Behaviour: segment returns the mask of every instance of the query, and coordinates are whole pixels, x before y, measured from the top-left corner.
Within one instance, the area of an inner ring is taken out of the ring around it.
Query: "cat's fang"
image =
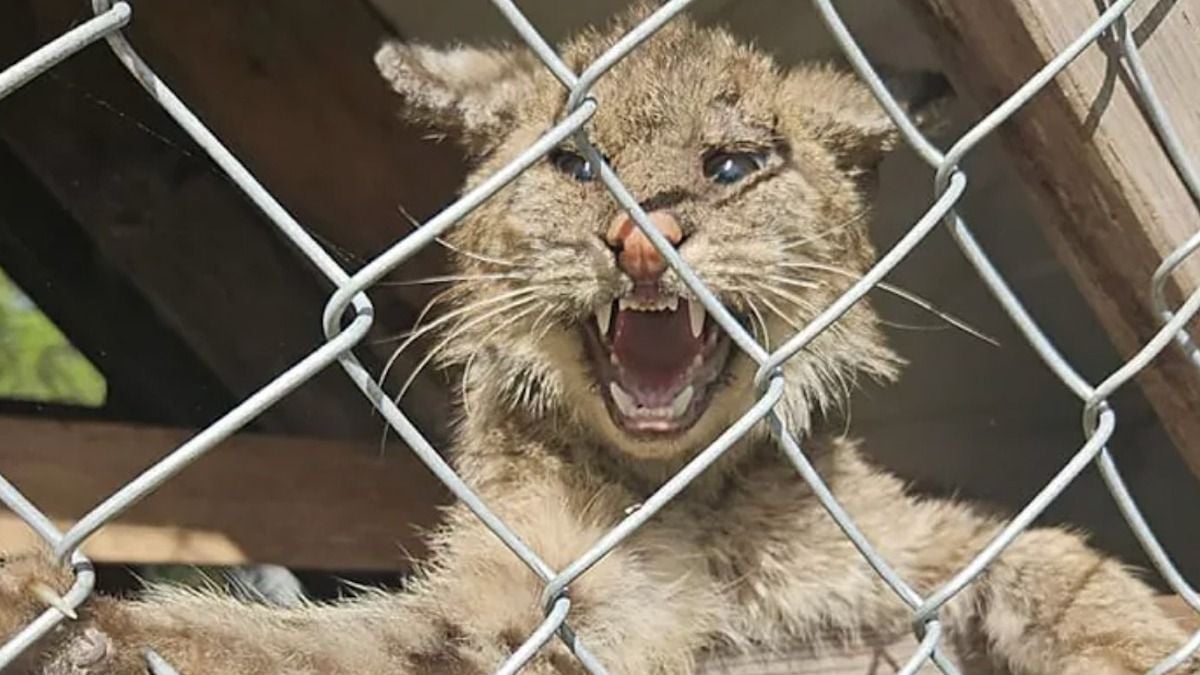
[[[695,391],[693,385],[689,385],[676,396],[672,402],[671,409],[671,415],[676,418],[681,417],[686,413],[694,397]]]
[[[691,333],[694,338],[699,338],[703,330],[706,317],[706,309],[699,301],[691,300],[687,302],[689,314]]]
[[[608,302],[600,305],[595,311],[595,317],[600,336],[607,336],[611,324],[612,312],[612,303]]]
[[[628,417],[636,416],[638,407],[631,395],[614,382],[610,382],[609,389],[612,399],[622,414]]]

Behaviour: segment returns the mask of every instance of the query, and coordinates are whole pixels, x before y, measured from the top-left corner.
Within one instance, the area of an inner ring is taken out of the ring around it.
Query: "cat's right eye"
[[[738,182],[748,175],[762,169],[767,162],[764,153],[753,152],[715,151],[706,156],[703,161],[703,171],[705,176],[716,183],[726,185]]]
[[[560,149],[555,151],[549,159],[558,171],[580,182],[589,182],[595,179],[598,172],[589,160],[575,152]]]

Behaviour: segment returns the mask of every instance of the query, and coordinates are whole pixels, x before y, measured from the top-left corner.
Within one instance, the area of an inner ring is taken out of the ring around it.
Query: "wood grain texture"
[[[274,563],[297,568],[336,570],[393,570],[407,568],[410,556],[421,557],[425,551],[418,530],[436,523],[436,507],[449,498],[439,482],[407,449],[393,442],[382,456],[376,446],[244,433],[220,444],[90,539],[83,549],[97,560],[133,563],[172,562],[198,564]],[[89,422],[59,422],[0,415],[0,472],[51,518],[66,526],[192,435],[186,430]],[[32,531],[12,513],[0,509],[0,550],[23,550],[37,543]]]
[[[1160,261],[1200,226],[1200,214],[1178,178],[1140,109],[1109,41],[1092,47],[997,133],[1038,207],[1049,241],[1102,322],[1118,351],[1127,358],[1150,339],[1160,325],[1149,301],[1150,277]],[[1097,19],[1096,4],[1016,0],[982,3],[971,0],[907,0],[926,28],[957,91],[984,111],[992,108]],[[1147,66],[1185,144],[1195,155],[1200,153],[1200,117],[1194,98],[1200,86],[1199,0],[1163,0],[1157,3],[1135,3],[1132,18]],[[1137,379],[1191,469],[1200,472],[1200,381],[1194,368],[1172,347]],[[1200,286],[1200,265],[1194,259],[1178,271],[1172,291],[1173,302]]]
[[[0,137],[90,237],[106,263],[123,274],[238,400],[254,391],[323,342],[319,320],[330,289],[308,263],[148,98],[102,43],[89,48],[0,103]],[[400,208],[422,219],[450,199],[462,173],[456,149],[424,138],[426,132],[399,121],[399,101],[374,70],[373,51],[390,30],[365,4],[330,0],[243,2],[216,0],[201,12],[181,3],[147,3],[135,7],[128,37],[158,73],[296,217],[352,269],[413,229]],[[334,367],[262,415],[261,430],[333,437],[374,437],[381,427],[361,393]],[[72,0],[23,0],[8,8],[0,29],[0,62],[10,62],[72,25],[87,8]],[[378,363],[394,343],[372,347],[375,338],[406,330],[434,287],[386,288],[374,293],[379,333],[360,348],[365,359],[380,351]],[[436,433],[445,409],[445,387],[441,379],[428,375],[419,379],[405,402],[422,428]],[[420,277],[441,269],[441,250],[432,246],[397,271],[399,278]],[[409,353],[395,370],[403,375],[420,359]]]

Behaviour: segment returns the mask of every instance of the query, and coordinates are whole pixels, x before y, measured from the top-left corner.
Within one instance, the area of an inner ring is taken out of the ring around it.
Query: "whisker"
[[[538,331],[538,324],[542,322],[546,317],[550,315],[555,306],[548,304],[544,311],[535,319],[531,325],[530,332],[532,333]],[[544,338],[546,333],[553,327],[554,323],[549,321],[541,330],[541,333],[537,336],[536,341],[540,342]]]
[[[951,327],[944,324],[935,325],[919,324],[914,324],[894,321],[880,318],[879,323],[892,328],[902,330],[916,331],[937,332],[946,330]]]
[[[481,315],[455,325],[453,331],[432,348],[415,367],[403,384],[393,400],[398,404],[424,367],[443,349],[468,329],[501,313],[520,308],[524,308],[513,316],[508,318],[501,325],[502,327],[519,319],[537,308],[524,306],[537,301],[533,298],[524,298],[494,309]]]
[[[930,313],[956,328],[995,347],[1001,346],[999,341],[956,316],[939,308],[921,296],[908,290],[890,283],[881,281],[874,287],[903,299]],[[856,280],[862,278],[860,274],[834,266],[811,262],[786,262],[780,264],[785,267],[825,271]]]
[[[750,294],[743,292],[741,294],[748,306],[752,314],[755,318],[761,328],[762,334],[761,338],[764,348],[769,352],[771,349],[771,341],[769,331],[765,321],[760,311]]]
[[[462,381],[462,398],[465,414],[471,415],[468,391],[468,381],[470,370],[480,350],[473,350],[468,358],[463,370]],[[537,307],[531,307],[514,315],[491,330],[478,340],[481,345],[500,331],[526,316]],[[551,309],[548,305],[541,316],[544,316]],[[536,324],[541,317],[534,322],[535,327]]]
[[[526,286],[494,296],[490,296],[453,309],[439,316],[432,322],[424,326],[420,325],[431,309],[435,300],[439,300],[445,295],[450,295],[459,290],[457,287],[445,290],[434,297],[421,312],[410,329],[392,336],[375,340],[371,344],[384,344],[412,338],[424,333],[429,329],[444,324],[447,320],[480,307],[536,291],[545,285]]]
[[[451,320],[468,313],[496,303],[509,300],[515,297],[525,301],[530,294],[536,291],[541,287],[525,287],[510,292],[483,299],[448,312],[423,327],[410,331],[407,338],[395,349],[387,361],[380,375],[379,382],[382,383],[386,378],[388,373],[402,352],[406,349],[417,339]]]
[[[492,257],[466,250],[451,244],[439,236],[433,239],[436,243],[453,252],[479,261],[503,266],[516,267],[525,267],[514,262]],[[402,204],[397,204],[397,209],[414,229],[418,229],[422,226],[421,222],[411,215]]]
[[[465,249],[454,245],[445,240],[440,237],[437,237],[433,240],[438,244],[459,255],[482,262],[506,267],[519,268],[524,268],[528,266],[513,261],[501,259]]]
[[[393,400],[398,405],[418,376],[437,354],[463,332],[475,324],[489,319],[496,314],[516,308],[534,301],[529,299],[515,302],[509,305],[503,306],[481,316],[464,323],[456,325],[456,331],[448,336],[431,349],[413,369],[408,376]],[[528,308],[517,314],[513,320],[518,319],[535,308]],[[385,437],[387,432],[385,428]]]
[[[938,308],[922,297],[904,289],[886,282],[882,282],[877,286],[882,290],[907,301],[931,313],[951,325],[995,347],[1002,346],[999,341],[959,318]]]
[[[779,275],[767,274],[763,277],[783,284],[814,290],[826,285],[826,284],[820,281],[795,279]]]
[[[376,286],[405,286],[428,285],[444,283],[515,279],[521,278],[519,274],[507,273],[495,273],[493,274],[463,275],[440,275],[414,279],[377,282]]]
[[[787,251],[822,239],[842,231],[858,223],[871,213],[871,208],[864,208],[849,216],[839,223],[833,226],[795,240],[791,240],[785,243],[781,250]]]
[[[797,309],[809,314],[813,314],[815,309],[814,304],[810,302],[792,292],[786,290],[763,284],[756,284],[755,288],[771,293],[787,301]]]
[[[791,327],[797,332],[802,332],[802,327],[797,324],[768,299],[760,295],[758,298],[768,309]]]
[[[418,314],[409,331],[410,332],[418,330],[426,317],[436,305],[454,294],[458,291],[458,287],[452,286],[433,295]],[[384,340],[376,343],[386,342],[390,340]]]

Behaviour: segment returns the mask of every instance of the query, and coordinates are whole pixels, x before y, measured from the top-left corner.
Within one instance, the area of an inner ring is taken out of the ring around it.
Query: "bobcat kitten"
[[[465,368],[454,456],[462,476],[549,564],[561,570],[753,405],[755,364],[738,350],[599,183],[596,169],[569,142],[550,154],[451,231],[450,242],[459,252],[441,364]],[[898,139],[892,123],[856,78],[819,65],[782,70],[767,56],[722,32],[677,19],[598,81],[590,135],[664,235],[706,283],[764,344],[778,345],[834,299],[875,258],[865,228],[871,172]],[[883,634],[905,633],[911,613],[867,566],[760,425],[673,502],[571,586],[569,625],[611,674],[690,674],[705,651],[780,648],[834,634],[852,642],[864,628]],[[184,673],[214,675],[265,673],[489,673],[518,647],[543,618],[540,581],[460,504],[431,537],[432,557],[401,593],[372,593],[334,604],[275,609],[199,592],[154,588],[137,601],[94,597],[27,656],[18,673],[142,674],[144,649],[151,647]],[[1024,534],[940,614],[950,643],[966,646],[976,660],[1035,675],[1144,674],[1186,637],[1155,607],[1149,587],[1066,531],[1042,528]],[[852,443],[815,433],[813,417],[836,410],[857,377],[893,378],[901,362],[886,346],[870,307],[862,302],[783,367],[787,391],[777,410],[868,538],[916,589],[925,594],[960,570],[1000,526],[961,504],[910,497],[898,479],[867,464]],[[379,69],[404,101],[404,112],[458,139],[476,162],[468,188],[502,167],[562,116],[566,93],[552,75],[524,48],[449,49],[388,43],[375,55]],[[43,556],[12,559],[0,572],[0,635],[12,634],[45,608],[35,588],[66,589],[70,575]],[[648,11],[643,8],[563,44],[561,54],[576,70],[591,61]],[[556,640],[531,662],[529,673],[575,673],[583,670]]]

